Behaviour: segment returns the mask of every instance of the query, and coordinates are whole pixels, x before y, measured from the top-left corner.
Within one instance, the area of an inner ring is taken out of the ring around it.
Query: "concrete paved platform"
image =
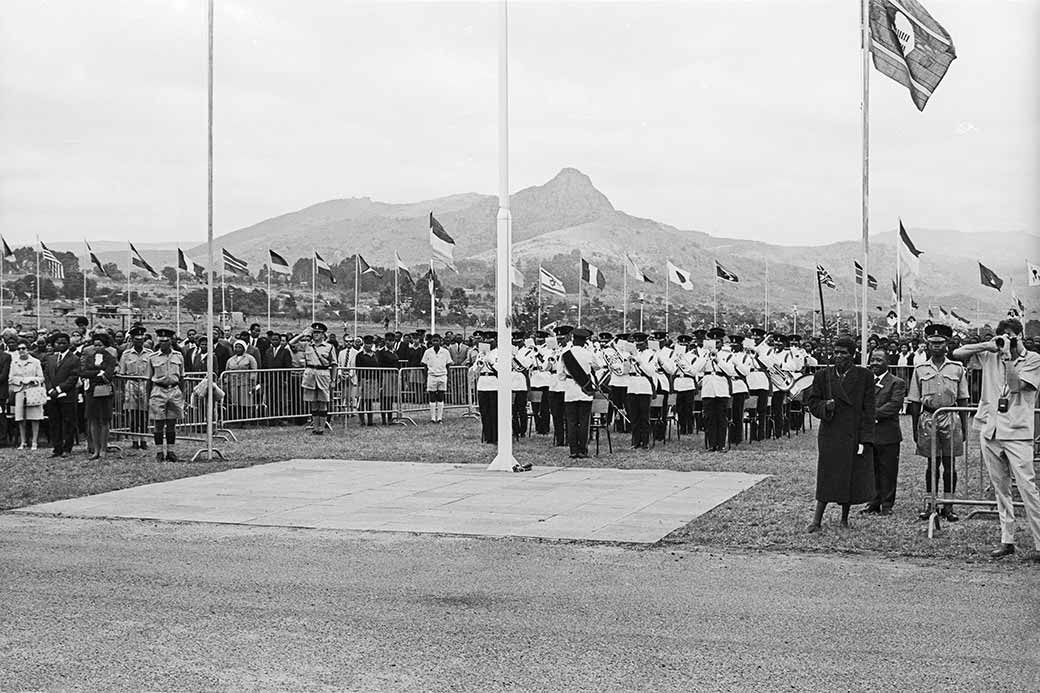
[[[233,470],[27,507],[14,511],[89,517],[128,518],[310,528],[594,540],[651,544],[766,477],[742,473],[540,467],[526,473],[488,472],[484,466],[418,463],[300,459]]]

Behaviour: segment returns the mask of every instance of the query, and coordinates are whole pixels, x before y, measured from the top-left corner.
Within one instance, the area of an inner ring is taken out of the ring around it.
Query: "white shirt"
[[[421,360],[422,364],[426,366],[430,377],[447,377],[448,367],[452,362],[451,356],[447,348],[442,346],[438,349],[434,347],[426,348]]]
[[[569,374],[562,355],[557,364],[557,373],[563,384],[564,402],[592,401],[593,396],[585,393],[574,379]],[[569,351],[577,361],[580,367],[587,373],[591,375],[599,368],[598,360],[595,354],[586,347],[571,345],[565,352]]]
[[[655,391],[651,384],[651,378],[656,384],[656,354],[647,348],[631,356],[632,370],[628,385],[628,394],[639,395],[654,395]]]

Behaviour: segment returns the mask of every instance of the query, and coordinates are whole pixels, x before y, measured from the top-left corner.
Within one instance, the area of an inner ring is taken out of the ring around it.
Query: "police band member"
[[[496,332],[487,332],[475,332],[474,336],[480,340],[480,349],[472,367],[471,372],[476,379],[477,401],[481,420],[482,432],[482,443],[497,445],[497,396],[499,375],[497,369],[498,354]]]
[[[724,451],[726,447],[728,422],[727,412],[730,406],[731,396],[731,380],[735,374],[731,365],[719,355],[719,343],[725,336],[725,331],[716,327],[707,331],[704,351],[694,363],[693,367],[700,379],[700,390],[703,412],[706,445],[710,452]]]
[[[649,336],[645,333],[636,333],[631,335],[637,351],[629,356],[630,366],[626,397],[632,434],[632,449],[648,449],[650,438],[650,402],[657,388],[656,355],[649,348]]]
[[[566,424],[564,404],[564,389],[562,381],[556,376],[551,383],[548,390],[550,414],[553,428],[553,446],[566,446]],[[557,373],[559,357],[569,342],[570,336],[574,328],[567,325],[555,327],[554,332],[557,342],[550,365],[553,373]]]
[[[548,364],[554,351],[545,343],[548,336],[547,332],[540,330],[534,333],[534,343],[533,354],[534,362],[530,372],[531,392],[530,396],[535,430],[538,434],[548,434],[550,430],[550,414],[547,396],[550,385],[555,378],[555,372],[548,371]]]
[[[571,345],[561,352],[557,368],[558,376],[564,386],[564,402],[567,425],[567,439],[571,459],[582,459],[588,457],[589,428],[592,402],[597,390],[597,378],[602,366],[596,355],[588,348],[587,343],[592,334],[588,329],[578,327],[571,334]]]
[[[599,333],[600,345],[599,355],[606,372],[603,383],[608,389],[615,432],[624,433],[629,431],[626,409],[627,388],[630,375],[629,359],[618,348],[618,341],[629,341],[630,334],[625,333],[615,336],[608,332]]]
[[[936,463],[942,470],[944,496],[951,499],[956,490],[957,477],[953,457],[962,450],[964,437],[964,415],[955,412],[935,413],[938,408],[967,405],[969,397],[965,367],[947,357],[949,340],[953,337],[952,327],[942,324],[931,324],[924,328],[930,359],[914,367],[907,395],[912,418],[917,454],[926,458],[926,491],[932,491],[932,475],[931,456],[933,437],[936,443]],[[943,505],[940,514],[952,523],[959,519],[952,505]],[[920,514],[921,519],[929,519],[929,508]]]
[[[732,394],[731,399],[729,436],[730,446],[739,445],[743,440],[743,415],[745,404],[749,396],[750,387],[748,381],[752,368],[755,364],[753,357],[745,352],[743,343],[745,338],[742,334],[729,335],[729,342],[721,353],[733,370],[733,375],[730,381]]]
[[[183,354],[173,348],[174,331],[166,328],[155,329],[158,349],[147,356],[149,380],[151,387],[149,399],[149,412],[154,424],[154,441],[156,446],[162,448],[156,451],[156,461],[178,461],[172,449],[176,441],[176,423],[182,417],[184,402],[181,388],[184,374],[184,363]]]
[[[766,439],[767,425],[769,414],[772,387],[768,374],[769,367],[760,358],[757,348],[764,340],[766,333],[762,328],[755,327],[750,330],[751,340],[756,343],[753,348],[745,349],[744,353],[749,361],[750,365],[747,377],[748,395],[756,398],[755,413],[751,422],[749,437],[751,441],[761,441]]]
[[[695,423],[694,411],[698,385],[696,374],[693,368],[693,364],[698,354],[692,336],[683,334],[676,337],[677,346],[674,357],[675,371],[672,383],[672,387],[675,394],[675,406],[678,423],[678,430],[680,435],[694,433]]]
[[[327,412],[331,396],[331,386],[336,374],[336,353],[332,345],[326,342],[327,326],[320,322],[314,322],[306,333],[310,336],[310,342],[305,345],[303,351],[303,362],[304,370],[301,384],[303,391],[303,401],[308,403],[311,414],[311,426],[313,435],[322,435],[325,429]],[[302,332],[290,341],[290,345],[294,344],[306,334]]]
[[[512,335],[511,386],[513,398],[512,403],[512,433],[515,439],[526,437],[528,429],[528,418],[527,409],[528,393],[531,387],[531,370],[535,363],[534,351],[526,345],[526,333],[522,331],[514,331]]]

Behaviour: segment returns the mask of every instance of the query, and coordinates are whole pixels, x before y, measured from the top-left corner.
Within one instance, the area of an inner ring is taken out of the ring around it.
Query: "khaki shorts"
[[[443,376],[427,376],[427,384],[426,388],[428,392],[445,392],[447,389],[447,375]]]

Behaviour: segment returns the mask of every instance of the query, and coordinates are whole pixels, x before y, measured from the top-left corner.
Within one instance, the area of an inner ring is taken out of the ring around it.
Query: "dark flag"
[[[135,247],[130,242],[131,258],[131,265],[145,270],[154,278],[158,278],[159,274],[152,267],[143,257]]]
[[[382,275],[378,272],[365,261],[363,257],[358,254],[357,258],[359,273],[360,275],[371,274],[378,278],[382,278]]]
[[[269,248],[269,272],[286,275],[291,275],[292,273],[288,263],[283,256]]]
[[[107,278],[111,278],[96,255],[92,250],[88,242],[84,241],[87,249],[90,260],[95,267],[98,273]]]
[[[914,105],[921,111],[942,79],[956,55],[951,37],[941,25],[935,21],[917,0],[870,0],[870,23],[871,51],[875,68],[909,89]]]
[[[238,275],[245,276],[250,276],[247,262],[238,258],[222,247],[223,265],[224,269]]]
[[[592,265],[585,260],[581,258],[581,280],[596,286],[600,289],[603,289],[605,285],[605,278],[600,270],[596,266]]]
[[[190,273],[201,283],[205,281],[205,268],[200,265],[193,260],[191,262],[191,266],[189,266],[188,259],[182,250],[178,247],[177,251],[178,255],[178,270]]]
[[[856,282],[858,285],[862,285],[863,281],[863,267],[856,261],[854,261],[854,266]],[[878,285],[877,280],[873,275],[867,274],[868,289],[876,290]]]
[[[715,260],[716,276],[718,278],[733,283],[739,283],[738,276],[724,268],[717,260]]]
[[[0,244],[2,244],[2,254],[0,257],[2,260],[13,261],[15,260],[15,255],[5,239],[0,236]]]
[[[337,283],[329,264],[315,251],[314,254],[314,261],[318,276],[323,276],[329,279],[329,280],[333,285]]]
[[[981,284],[995,289],[1000,291],[1004,282],[997,274],[979,262]]]
[[[836,284],[829,273],[822,265],[818,264],[816,269],[817,271],[818,281],[823,285],[835,290],[837,289]]]
[[[454,257],[455,241],[445,230],[441,223],[435,218],[432,212],[429,215],[429,224],[430,232],[429,236],[432,252],[434,257],[440,260],[453,269],[454,269]]]

